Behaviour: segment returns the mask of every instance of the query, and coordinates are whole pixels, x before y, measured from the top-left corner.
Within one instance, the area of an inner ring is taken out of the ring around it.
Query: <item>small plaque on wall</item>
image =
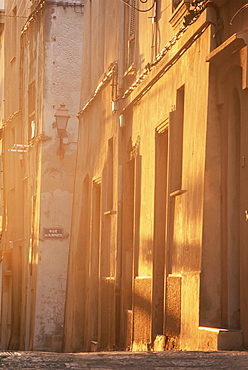
[[[63,238],[63,229],[61,228],[44,228],[43,231],[43,235],[44,239],[58,239]]]

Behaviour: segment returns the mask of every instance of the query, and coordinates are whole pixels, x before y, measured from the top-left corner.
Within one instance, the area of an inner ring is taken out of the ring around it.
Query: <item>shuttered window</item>
[[[136,0],[129,0],[128,2],[133,7],[127,6],[126,12],[126,16],[127,22],[126,21],[127,27],[127,48],[126,63],[126,67],[127,69],[131,67],[134,63],[135,59],[135,42],[136,22],[136,15],[137,11],[134,9],[136,6]]]

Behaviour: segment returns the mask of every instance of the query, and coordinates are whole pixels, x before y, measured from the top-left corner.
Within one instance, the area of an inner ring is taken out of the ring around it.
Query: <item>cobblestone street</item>
[[[163,369],[205,369],[248,369],[248,352],[187,352],[177,351],[155,352],[141,352],[137,353],[125,352],[111,352],[89,353],[65,354],[38,352],[18,352],[4,351],[0,353],[0,369],[85,369],[98,370],[103,369],[107,370],[112,369],[133,369],[137,370],[152,369],[156,370]]]

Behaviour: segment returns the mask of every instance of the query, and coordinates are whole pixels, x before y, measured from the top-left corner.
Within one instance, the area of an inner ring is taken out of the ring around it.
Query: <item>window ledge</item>
[[[134,62],[125,72],[123,76],[123,78],[133,76],[135,75],[136,71],[134,67]]]
[[[16,56],[14,56],[11,58],[9,63],[11,64],[15,62],[16,60]]]
[[[112,215],[117,213],[117,211],[111,210],[112,211],[108,211],[104,212],[104,215]]]
[[[190,0],[182,0],[181,2],[174,11],[169,21],[172,26],[174,30],[181,27],[183,18],[187,13],[190,6]]]
[[[186,190],[177,190],[175,191],[171,193],[170,192],[170,197],[175,197],[183,194],[186,193]]]

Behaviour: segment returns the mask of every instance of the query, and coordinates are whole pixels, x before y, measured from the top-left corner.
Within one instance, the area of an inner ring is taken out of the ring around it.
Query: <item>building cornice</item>
[[[33,11],[31,13],[24,25],[21,32],[21,35],[25,33],[28,29],[31,24],[32,23],[33,23],[42,12],[44,6],[49,5],[61,6],[64,8],[71,7],[75,8],[76,7],[80,7],[81,9],[84,7],[84,3],[81,1],[74,2],[66,1],[46,0],[40,0]],[[82,10],[81,12],[76,12],[82,14],[83,14]]]

